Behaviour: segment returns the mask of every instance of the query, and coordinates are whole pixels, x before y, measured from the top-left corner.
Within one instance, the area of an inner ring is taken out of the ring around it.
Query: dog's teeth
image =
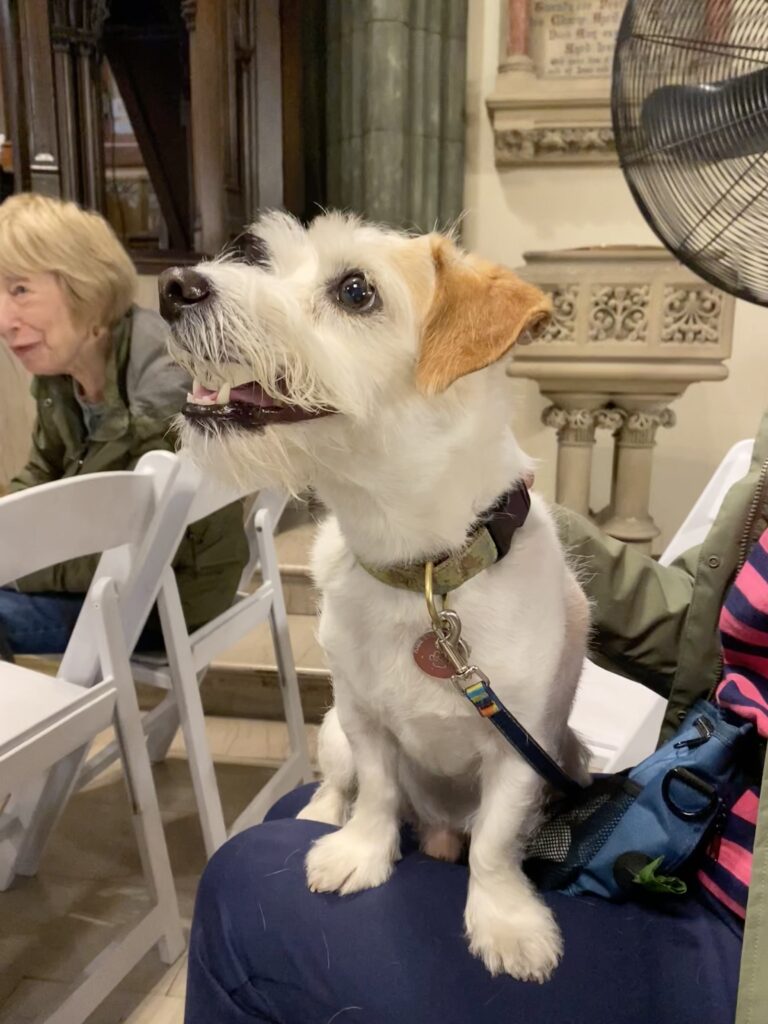
[[[232,384],[226,383],[220,387],[217,398],[217,404],[227,404],[229,401]]]
[[[221,379],[217,379],[210,375],[208,370],[200,371],[197,380],[202,386],[208,390],[216,391],[220,387]]]

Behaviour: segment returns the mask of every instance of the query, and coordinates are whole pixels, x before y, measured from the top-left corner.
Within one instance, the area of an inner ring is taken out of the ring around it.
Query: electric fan
[[[699,276],[736,296],[768,306],[768,0],[629,0],[621,21],[613,65],[612,116],[620,164],[641,212],[665,246]]]

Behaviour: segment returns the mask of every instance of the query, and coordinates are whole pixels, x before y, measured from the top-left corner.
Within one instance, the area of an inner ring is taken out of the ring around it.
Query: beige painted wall
[[[484,100],[494,89],[499,47],[500,0],[469,0],[467,119],[468,123],[464,234],[467,246],[512,267],[522,264],[523,251],[604,243],[640,243],[656,241],[635,206],[618,167],[515,169],[499,171],[494,166],[492,133]],[[654,465],[651,511],[662,530],[657,549],[673,534],[718,462],[733,442],[753,435],[763,409],[768,407],[768,311],[740,302],[737,306],[731,374],[724,383],[693,385],[674,406],[679,421],[673,430],[660,431]],[[553,496],[556,446],[554,432],[540,424],[540,413],[545,404],[533,382],[509,382],[516,434],[527,452],[541,460],[536,485],[548,498]],[[608,437],[603,433],[595,449],[593,507],[600,507],[606,502],[610,468]]]
[[[29,392],[29,376],[4,345],[0,341],[0,494],[2,494],[8,482],[26,460],[30,443],[30,433],[34,415],[34,404]]]
[[[139,284],[137,294],[137,302],[139,306],[147,309],[158,310],[158,302],[157,279],[157,275],[139,275]]]

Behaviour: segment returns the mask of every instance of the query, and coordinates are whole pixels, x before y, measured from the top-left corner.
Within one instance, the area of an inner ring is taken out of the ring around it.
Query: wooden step
[[[280,686],[276,669],[267,667],[257,668],[244,667],[240,669],[210,669],[204,680],[201,691],[205,716],[281,721],[285,719]],[[305,721],[309,723],[319,723],[332,702],[331,673],[315,670],[303,670],[299,668],[297,672]],[[142,710],[148,710],[157,705],[163,696],[163,691],[138,683],[139,702]]]
[[[284,719],[282,698],[269,626],[265,623],[255,629],[213,663],[205,677],[201,690],[205,715],[272,720]],[[330,674],[315,635],[317,624],[315,615],[288,615],[294,659],[300,686],[305,717],[308,722],[319,722],[331,702]],[[163,696],[162,692],[148,686],[139,686],[140,704],[145,709],[155,706]]]
[[[285,530],[274,536],[287,611],[289,615],[315,615],[319,604],[319,595],[311,578],[309,567],[309,554],[317,526],[313,523],[302,522]],[[252,582],[254,590],[262,581],[261,574],[257,571]]]

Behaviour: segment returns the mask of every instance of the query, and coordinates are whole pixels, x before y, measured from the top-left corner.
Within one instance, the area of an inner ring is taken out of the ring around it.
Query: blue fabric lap
[[[0,622],[12,652],[16,654],[56,654],[64,651],[83,604],[82,595],[60,594],[26,594],[13,590],[0,588]]]
[[[13,654],[60,654],[65,650],[83,604],[84,595],[59,593],[24,593],[6,588],[0,588],[0,629]],[[154,620],[154,614],[142,634],[137,649],[143,651],[156,651],[164,648],[159,622]]]
[[[546,896],[564,933],[565,955],[552,980],[541,986],[490,975],[468,951],[462,928],[468,876],[465,866],[444,864],[422,855],[408,836],[403,855],[387,885],[348,897],[310,893],[305,884],[303,861],[311,842],[333,829],[315,822],[292,820],[311,790],[305,786],[277,803],[263,824],[230,840],[212,859],[201,881],[191,938],[186,1024],[242,1024],[256,1020],[284,1024],[472,1024],[652,1024],[728,1024],[733,1020],[741,937],[696,900],[686,900],[667,911],[585,897]]]

